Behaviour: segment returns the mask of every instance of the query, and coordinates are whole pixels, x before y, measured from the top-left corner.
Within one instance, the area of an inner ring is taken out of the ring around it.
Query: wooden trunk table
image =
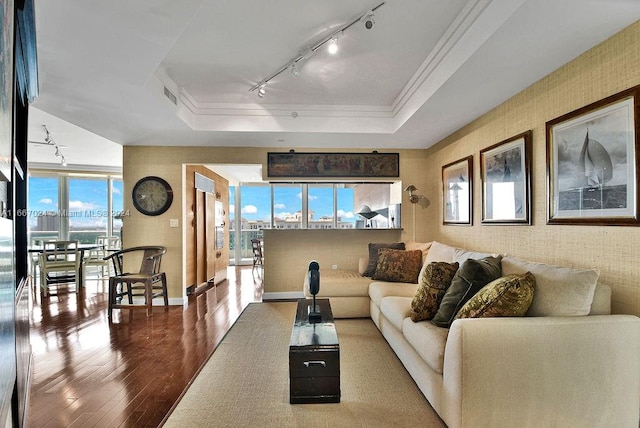
[[[313,299],[300,299],[298,303],[296,315],[292,331],[289,351],[290,399],[290,404],[311,403],[335,403],[340,402],[340,370],[339,343],[333,317],[328,299],[316,299],[316,304],[319,308],[322,316],[321,320],[317,322],[309,322],[308,314],[312,309]]]

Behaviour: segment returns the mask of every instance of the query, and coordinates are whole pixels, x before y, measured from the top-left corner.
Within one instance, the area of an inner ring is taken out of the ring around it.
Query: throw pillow
[[[535,285],[535,277],[529,272],[522,274],[514,274],[501,277],[491,282],[484,287],[465,304],[456,315],[455,319],[464,318],[509,317],[521,317],[525,315],[533,300]]]
[[[491,256],[479,260],[469,259],[464,262],[456,273],[450,286],[443,297],[442,301],[435,316],[432,321],[436,326],[449,328],[456,314],[465,303],[483,287],[490,282],[502,276],[501,263],[502,256],[495,257]]]
[[[363,276],[372,277],[375,272],[377,264],[378,254],[378,250],[381,248],[388,248],[400,250],[405,250],[405,245],[402,241],[398,243],[368,243],[369,255],[369,259],[368,263],[367,268],[363,274]]]
[[[419,278],[419,285],[416,294],[412,300],[410,317],[412,321],[417,322],[423,320],[429,320],[433,318],[437,311],[441,301],[453,278],[460,265],[456,262],[452,263],[442,262],[434,262],[427,264]]]
[[[419,250],[410,251],[382,248],[378,250],[378,258],[375,272],[372,279],[383,281],[394,282],[417,283],[418,275],[422,266],[422,252]]]
[[[514,273],[521,273],[530,272],[536,277],[536,291],[531,305],[527,313],[528,316],[582,316],[590,313],[592,303],[599,275],[598,271],[591,269],[576,269],[526,261],[512,257],[506,256],[503,261],[503,273],[506,275]]]

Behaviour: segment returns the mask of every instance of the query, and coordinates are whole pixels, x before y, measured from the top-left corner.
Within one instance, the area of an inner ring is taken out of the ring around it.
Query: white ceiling
[[[320,49],[301,65],[298,78],[286,71],[270,81],[264,99],[249,89],[314,44],[377,4],[382,0],[228,0],[111,0],[61,0],[35,2],[40,89],[30,120],[29,139],[43,141],[42,124],[46,124],[57,142],[69,147],[63,150],[70,164],[104,163],[108,153],[94,148],[83,154],[80,149],[106,144],[104,138],[118,145],[228,146],[360,149],[427,148],[539,79],[640,18],[640,0],[388,0],[376,11],[374,28],[367,30],[360,22],[345,31],[339,41],[341,49],[335,57]],[[30,161],[46,162],[42,149],[30,144]],[[81,138],[64,128],[74,125],[100,137]],[[177,97],[177,106],[164,95],[165,86]]]

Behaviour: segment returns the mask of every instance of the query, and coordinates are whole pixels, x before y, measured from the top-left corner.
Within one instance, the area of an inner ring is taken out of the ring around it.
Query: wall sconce
[[[408,185],[404,190],[404,191],[409,192],[409,198],[410,202],[414,204],[418,202],[420,198],[424,197],[423,196],[414,194],[415,191],[418,190],[414,185]]]

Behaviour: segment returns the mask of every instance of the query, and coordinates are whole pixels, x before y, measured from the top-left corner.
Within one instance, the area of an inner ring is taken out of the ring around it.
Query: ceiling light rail
[[[296,56],[267,77],[263,79],[248,90],[251,92],[258,90],[258,97],[263,98],[266,92],[266,87],[269,82],[282,73],[288,70],[296,77],[299,72],[299,67],[296,65],[301,61],[309,59],[315,52],[326,44],[331,43],[332,49],[337,49],[337,41],[344,31],[361,21],[366,29],[371,29],[374,25],[374,12],[386,3],[383,1],[374,7],[361,13],[354,19],[311,46],[304,49]]]
[[[39,144],[48,145],[54,147],[55,151],[54,153],[55,157],[59,158],[62,166],[67,166],[67,162],[65,157],[60,149],[60,147],[55,141],[51,135],[47,127],[43,123],[42,127],[45,132],[45,136],[44,143],[36,143]]]

